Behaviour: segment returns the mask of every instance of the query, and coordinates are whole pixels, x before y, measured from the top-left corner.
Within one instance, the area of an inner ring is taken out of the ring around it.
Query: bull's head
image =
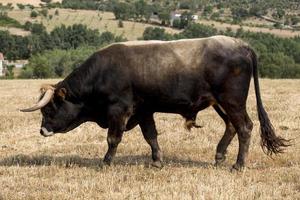
[[[57,88],[53,85],[43,85],[41,88],[41,96],[39,100],[33,107],[26,109],[20,110],[23,112],[32,112],[40,109],[43,115],[41,128],[40,133],[45,137],[54,135],[56,133],[64,133],[69,131],[75,128],[82,123],[80,115],[82,108],[82,104],[77,104],[72,102],[67,99],[67,90],[64,88]]]

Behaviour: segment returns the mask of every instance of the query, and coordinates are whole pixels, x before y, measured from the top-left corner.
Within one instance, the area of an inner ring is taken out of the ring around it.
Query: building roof
[[[4,60],[4,57],[2,53],[0,51],[0,60]]]

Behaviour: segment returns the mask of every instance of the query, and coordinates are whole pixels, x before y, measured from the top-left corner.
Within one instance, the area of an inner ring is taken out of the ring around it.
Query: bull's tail
[[[278,136],[276,136],[274,129],[269,119],[268,115],[263,106],[260,93],[258,74],[257,63],[257,58],[256,54],[253,50],[249,48],[249,49],[251,53],[253,69],[253,74],[255,90],[257,105],[258,115],[260,123],[261,146],[264,152],[268,155],[282,153],[284,149],[282,148],[289,146],[290,146],[290,141]]]

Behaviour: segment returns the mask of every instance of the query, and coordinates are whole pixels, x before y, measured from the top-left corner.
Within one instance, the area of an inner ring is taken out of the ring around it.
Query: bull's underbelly
[[[196,98],[194,98],[187,96],[183,96],[180,98],[179,96],[167,99],[165,98],[150,98],[146,99],[143,103],[139,105],[137,110],[154,112],[171,113],[179,114],[184,115],[189,115],[189,113],[196,113],[216,103],[216,101],[212,94],[206,93],[202,95],[200,95]]]

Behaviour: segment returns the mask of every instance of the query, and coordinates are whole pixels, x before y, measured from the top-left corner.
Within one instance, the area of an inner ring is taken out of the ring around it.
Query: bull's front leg
[[[118,144],[120,143],[122,138],[123,132],[123,131],[109,128],[108,133],[107,140],[108,146],[108,150],[104,158],[104,162],[105,164],[110,165],[117,151]]]
[[[109,123],[108,132],[107,136],[108,150],[104,158],[104,163],[110,165],[113,159],[116,154],[118,145],[121,142],[123,134],[126,128],[126,125],[131,113],[129,111],[131,110],[127,108],[127,107],[119,105],[116,105],[110,108],[109,109],[108,118],[109,116]]]

